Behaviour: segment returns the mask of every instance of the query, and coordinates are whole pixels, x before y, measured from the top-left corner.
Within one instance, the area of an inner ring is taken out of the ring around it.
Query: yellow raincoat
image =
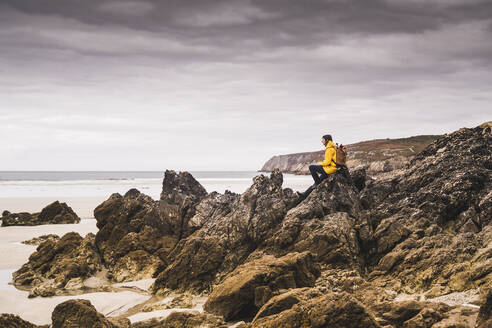
[[[324,171],[328,174],[331,174],[336,172],[337,170],[335,162],[336,162],[336,149],[333,142],[332,141],[328,141],[327,146],[326,144],[325,156],[323,161],[316,164],[323,166]]]

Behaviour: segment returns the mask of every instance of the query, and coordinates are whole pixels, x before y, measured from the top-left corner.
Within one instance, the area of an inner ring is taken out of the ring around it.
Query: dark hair
[[[321,137],[327,141],[333,141],[332,138],[332,136],[328,134],[327,135],[323,135],[325,136]]]

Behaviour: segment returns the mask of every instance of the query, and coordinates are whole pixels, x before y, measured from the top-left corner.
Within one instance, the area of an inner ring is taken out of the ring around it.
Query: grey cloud
[[[356,0],[146,1],[132,1],[0,0],[0,139],[5,150],[1,169],[37,169],[35,157],[44,152],[57,152],[58,158],[81,158],[78,154],[96,157],[98,161],[72,161],[64,168],[61,161],[46,161],[44,169],[159,169],[168,164],[178,169],[256,169],[273,154],[316,149],[320,135],[328,132],[344,143],[369,139],[445,132],[490,120],[492,46],[491,42],[492,4],[488,1]],[[199,158],[199,167],[190,167],[190,156]]]
[[[107,2],[103,2],[98,8],[103,12],[108,13],[116,15],[137,16],[142,16],[147,14],[154,8],[154,4],[144,1],[111,1]]]

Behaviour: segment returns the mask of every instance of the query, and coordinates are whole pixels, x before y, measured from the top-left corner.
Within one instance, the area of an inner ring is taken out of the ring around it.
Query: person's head
[[[332,136],[328,134],[326,135],[324,135],[321,140],[324,146],[326,146],[330,140],[331,142],[332,140]]]

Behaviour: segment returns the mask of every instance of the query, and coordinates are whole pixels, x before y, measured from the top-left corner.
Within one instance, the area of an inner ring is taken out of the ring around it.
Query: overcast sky
[[[379,138],[448,133],[462,127],[473,127],[492,118],[492,0],[206,0],[195,1],[0,0],[0,170],[240,170],[257,170],[273,155],[322,149],[320,136],[329,132],[339,144]]]

